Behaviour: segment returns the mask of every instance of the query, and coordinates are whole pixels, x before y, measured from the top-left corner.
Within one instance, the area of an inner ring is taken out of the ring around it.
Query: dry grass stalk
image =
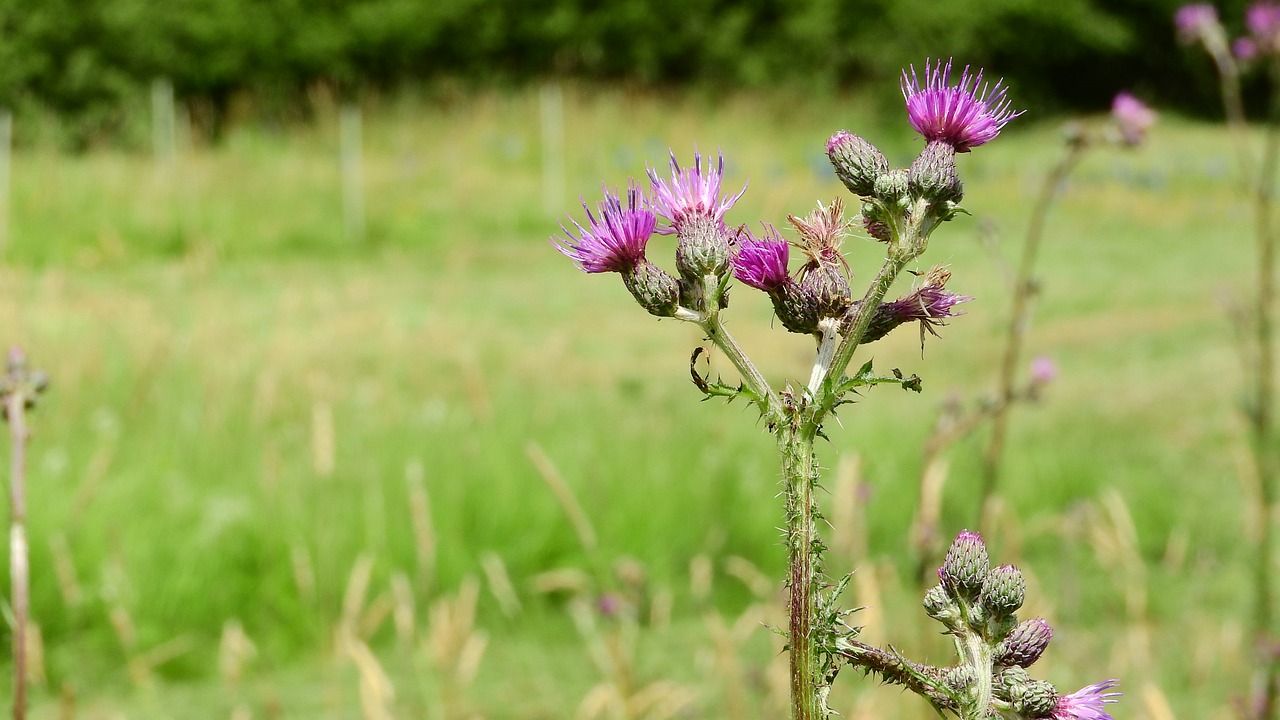
[[[311,555],[304,542],[296,542],[292,544],[290,553],[294,579],[300,599],[309,604],[314,602],[316,595],[316,580]]]
[[[394,608],[392,616],[398,643],[405,648],[412,647],[416,638],[416,617],[415,600],[408,576],[401,572],[396,572],[391,579],[391,596],[394,602]]]
[[[766,600],[771,599],[778,593],[778,587],[776,582],[748,560],[739,556],[729,556],[724,560],[725,572],[743,583],[752,593],[755,597]]]
[[[59,589],[66,607],[78,607],[83,599],[83,592],[76,573],[75,566],[65,535],[58,533],[53,536],[49,542]]]
[[[482,554],[480,561],[481,567],[487,578],[490,591],[505,616],[509,618],[515,618],[522,610],[522,605],[520,601],[505,565],[500,556],[490,551]]]
[[[710,557],[705,554],[698,554],[690,560],[690,592],[693,599],[699,603],[706,602],[709,598],[712,590],[714,577],[714,566]]]
[[[597,536],[586,513],[561,475],[550,459],[536,442],[530,441],[526,446],[526,452],[541,477],[555,496],[574,528],[583,549],[589,554],[593,552],[597,545]]]
[[[434,578],[437,550],[437,540],[431,513],[430,501],[425,482],[425,473],[421,460],[415,459],[406,464],[405,474],[408,493],[410,515],[415,543],[415,549],[420,586],[429,589]]]
[[[428,631],[424,643],[425,650],[440,683],[444,718],[465,717],[462,700],[466,690],[477,677],[488,642],[487,634],[475,628],[476,608],[481,584],[474,578],[470,577],[463,581],[455,597],[442,597],[434,602],[428,612]]]
[[[257,647],[248,636],[239,620],[234,618],[224,623],[219,644],[219,670],[223,680],[228,689],[234,692],[239,686],[245,675],[245,671],[249,663],[257,654]]]
[[[659,680],[642,686],[637,683],[634,660],[639,633],[635,620],[624,615],[618,616],[610,631],[604,633],[598,626],[593,608],[584,600],[571,603],[570,613],[594,663],[603,676],[602,681],[592,688],[580,703],[575,716],[578,720],[596,720],[603,717],[612,720],[667,720],[683,713],[696,705],[696,693],[671,681]]]
[[[335,468],[336,459],[335,446],[335,432],[332,407],[328,403],[317,401],[312,406],[311,441],[313,469],[318,476],[324,478],[331,476]]]

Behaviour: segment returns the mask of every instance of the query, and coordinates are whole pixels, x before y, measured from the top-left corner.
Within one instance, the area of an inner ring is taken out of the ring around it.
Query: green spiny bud
[[[819,332],[818,325],[819,318],[818,311],[819,303],[811,288],[802,285],[789,279],[769,293],[776,315],[789,332],[804,334],[813,334]]]
[[[1019,623],[997,646],[993,655],[993,660],[997,665],[1006,666],[1029,667],[1039,659],[1046,649],[1052,637],[1052,630],[1046,621],[1040,618],[1034,618]]]
[[[728,237],[721,223],[713,217],[687,220],[679,229],[676,256],[677,269],[682,277],[692,280],[698,280],[709,275],[723,279],[729,271],[731,255]]]
[[[622,273],[624,283],[638,303],[651,314],[660,317],[673,317],[678,306],[679,288],[677,280],[662,269],[645,260],[642,260],[632,268]]]
[[[881,204],[874,202],[868,202],[862,204],[861,215],[863,226],[869,236],[881,242],[888,242],[892,240],[890,227],[888,221],[888,214]]]
[[[938,573],[943,586],[953,595],[967,599],[975,598],[981,590],[990,568],[989,556],[984,542],[978,533],[964,530],[957,537],[950,547]]]
[[[1020,702],[1025,695],[1030,685],[1035,682],[1025,670],[1019,667],[1015,667],[1002,670],[994,680],[992,689],[994,696],[1011,703],[1016,704]]]
[[[1026,688],[1020,703],[1015,703],[1015,709],[1019,710],[1023,717],[1032,718],[1050,718],[1056,708],[1059,697],[1057,691],[1050,683],[1042,681],[1031,681]]]
[[[838,264],[825,264],[811,261],[801,268],[799,275],[799,283],[815,301],[815,312],[820,317],[831,318],[843,316],[853,303],[849,283]]]
[[[887,205],[900,205],[905,202],[908,197],[908,185],[907,170],[897,169],[885,173],[876,178],[873,193],[874,197]]]
[[[1001,565],[991,570],[983,584],[981,592],[981,602],[994,618],[1009,617],[1021,607],[1025,598],[1026,586],[1021,572],[1011,565]]]
[[[960,611],[945,589],[940,584],[926,591],[923,600],[923,605],[926,613],[929,617],[949,625],[960,618]]]
[[[931,204],[940,205],[959,202],[963,196],[963,187],[958,175],[955,163],[955,150],[949,143],[935,141],[927,144],[925,148],[912,164],[908,172],[908,189],[912,195],[928,200]]]
[[[865,139],[846,131],[841,130],[829,139],[827,146],[827,152],[837,176],[854,195],[864,196],[872,195],[877,178],[888,170],[888,163],[884,155]]]
[[[941,681],[950,689],[957,692],[963,692],[973,685],[976,679],[973,669],[965,664],[947,669],[941,676]]]

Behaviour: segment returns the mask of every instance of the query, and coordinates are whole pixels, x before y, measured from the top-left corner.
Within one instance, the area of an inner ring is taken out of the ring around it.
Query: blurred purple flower
[[[1257,58],[1259,51],[1257,42],[1252,37],[1240,37],[1235,40],[1232,45],[1232,54],[1238,61],[1246,63],[1251,62]]]
[[[1055,379],[1058,373],[1058,369],[1055,362],[1051,359],[1044,356],[1034,358],[1030,364],[1030,372],[1033,384],[1046,384]]]
[[[1052,720],[1115,720],[1104,709],[1105,704],[1118,702],[1119,692],[1104,692],[1116,686],[1118,682],[1113,679],[1088,686],[1068,695],[1060,696],[1056,706],[1051,715]]]
[[[1200,40],[1210,28],[1218,25],[1218,18],[1216,10],[1213,5],[1205,3],[1191,3],[1181,7],[1175,12],[1174,21],[1179,39],[1186,44]]]
[[[650,168],[648,172],[654,194],[654,209],[670,222],[670,227],[657,229],[658,234],[674,234],[686,223],[701,219],[714,221],[718,225],[723,224],[724,213],[745,193],[746,186],[735,195],[722,198],[721,193],[724,160],[721,153],[717,166],[713,168],[708,160],[705,172],[702,166],[700,153],[695,152],[695,164],[691,167],[682,169],[672,152],[670,158],[672,174],[669,182],[659,179],[654,169]]]
[[[640,189],[632,181],[627,192],[627,206],[623,206],[619,195],[611,194],[606,187],[604,200],[597,205],[598,217],[592,213],[584,199],[583,206],[587,213],[588,227],[584,227],[576,221],[572,221],[578,232],[577,236],[562,224],[566,237],[553,236],[550,241],[562,253],[574,261],[586,273],[623,272],[635,269],[644,259],[645,247],[654,230],[656,219]]]
[[[1124,144],[1131,146],[1138,146],[1144,138],[1147,130],[1155,123],[1158,116],[1156,112],[1126,91],[1121,91],[1114,98],[1111,109],[1112,115]]]
[[[963,71],[957,85],[950,85],[952,61],[925,64],[923,85],[912,65],[909,76],[905,69],[900,83],[906,103],[910,123],[928,141],[940,141],[949,144],[958,152],[966,152],[995,138],[1006,123],[1024,112],[1010,110],[1005,88],[1000,80],[992,87],[982,82],[982,70],[971,76],[967,65]]]
[[[733,257],[733,274],[737,279],[750,286],[767,292],[775,290],[788,281],[789,243],[779,237],[776,229],[766,225],[766,236],[759,239],[749,234],[738,242],[737,249]]]
[[[1246,25],[1256,45],[1256,50],[1268,53],[1273,53],[1280,49],[1280,5],[1265,0],[1253,4],[1246,11]]]

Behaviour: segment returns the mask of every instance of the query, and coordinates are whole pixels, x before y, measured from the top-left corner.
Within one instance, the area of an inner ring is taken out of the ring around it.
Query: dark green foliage
[[[24,113],[52,113],[62,118],[68,136],[82,141],[125,134],[125,120],[145,105],[145,90],[153,78],[169,77],[200,123],[214,132],[237,94],[270,99],[271,106],[306,107],[307,90],[322,86],[338,92],[446,77],[519,81],[555,74],[651,84],[696,82],[718,87],[781,83],[817,90],[854,86],[893,89],[898,68],[933,57],[954,56],[1008,78],[1023,106],[1100,109],[1121,86],[1165,95],[1164,100],[1212,111],[1214,98],[1208,74],[1186,72],[1201,59],[1176,47],[1170,17],[1182,0],[997,0],[813,0],[624,0],[606,3],[593,0],[213,0],[0,0],[0,103]],[[1187,94],[1184,79],[1190,75],[1204,82]]]

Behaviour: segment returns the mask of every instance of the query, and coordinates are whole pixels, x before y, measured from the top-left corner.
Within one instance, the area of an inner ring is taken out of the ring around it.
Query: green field
[[[0,344],[21,344],[55,384],[32,419],[29,506],[34,612],[45,645],[35,718],[368,718],[777,717],[780,640],[759,625],[778,622],[782,573],[774,444],[743,405],[702,404],[686,373],[696,331],[643,314],[613,276],[583,276],[547,244],[566,211],[677,153],[724,151],[729,185],[751,182],[730,221],[778,223],[845,192],[828,170],[823,142],[840,127],[865,135],[902,166],[920,146],[901,113],[844,97],[660,95],[566,88],[565,195],[553,214],[544,209],[538,92],[451,94],[369,103],[364,125],[366,238],[344,238],[335,111],[324,107],[309,128],[239,127],[216,146],[183,147],[170,169],[145,156],[101,148],[76,157],[28,146],[14,155],[8,243],[0,250]],[[1041,405],[1016,410],[1001,522],[986,533],[997,561],[1019,563],[1031,579],[1027,612],[1046,616],[1057,635],[1037,674],[1069,689],[1114,675],[1127,693],[1120,718],[1227,718],[1247,685],[1250,501],[1229,301],[1253,285],[1249,215],[1222,128],[1164,117],[1144,149],[1093,151],[1064,188],[1044,242],[1041,294],[1029,345],[1061,368]],[[924,264],[949,263],[953,290],[976,296],[921,356],[917,334],[903,330],[861,355],[924,378],[922,396],[882,387],[842,412],[819,456],[832,472],[834,570],[858,568],[855,598],[871,638],[941,663],[949,656],[919,607],[906,540],[915,505],[922,444],[948,395],[976,396],[992,387],[1008,296],[1004,269],[982,237],[998,236],[996,255],[1012,258],[1043,176],[1059,154],[1060,121],[1032,110],[995,142],[959,159],[969,212],[935,234]],[[808,376],[811,342],[772,326],[766,298],[739,287],[726,318],[745,347],[775,380]],[[923,717],[923,703],[848,672],[834,702],[847,717]],[[981,437],[953,448],[944,517],[948,534],[974,522]],[[597,619],[595,632],[574,623],[575,609],[607,590],[637,603],[643,623]],[[445,622],[479,581],[471,668],[458,659],[466,624]],[[586,549],[546,477],[570,487],[597,537]],[[859,278],[870,278],[883,248],[855,237],[846,254]],[[611,692],[631,698],[630,711],[610,710]],[[671,247],[655,237],[652,257]]]

